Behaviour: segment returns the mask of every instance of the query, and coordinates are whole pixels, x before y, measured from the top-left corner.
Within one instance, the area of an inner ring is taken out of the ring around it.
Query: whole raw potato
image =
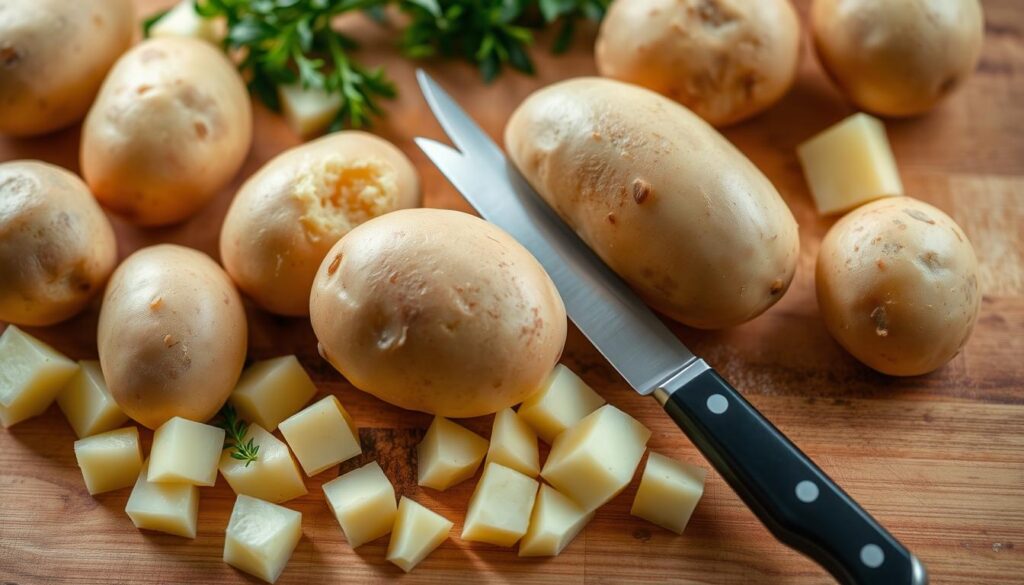
[[[334,243],[356,226],[382,214],[404,208],[417,207],[422,201],[418,174],[411,162],[399,149],[385,140],[364,132],[348,131],[335,133],[289,150],[273,159],[247,180],[234,199],[224,222],[220,237],[220,252],[225,268],[240,289],[266,310],[283,315],[301,316],[309,313],[310,290],[318,267]]]
[[[817,54],[823,66],[847,97],[862,109],[886,116],[911,116],[927,111],[967,79],[979,59],[984,31],[984,21],[979,0],[814,0],[811,9],[811,28]]]
[[[150,226],[179,222],[196,212],[233,178],[246,157],[252,138],[251,106],[244,82],[228,59],[208,42],[187,38],[166,37],[147,40],[126,53],[113,67],[84,123],[80,155],[83,175],[98,200],[110,210],[139,225]]]
[[[595,49],[598,69],[601,75],[639,85],[663,94],[685,105],[714,126],[724,126],[744,120],[772,106],[785,95],[795,80],[800,51],[800,30],[799,19],[789,0],[618,0],[613,2],[601,26]]]
[[[247,322],[240,298],[227,274],[207,255],[192,249],[170,244],[162,244],[139,250],[124,260],[114,273],[106,289],[98,325],[98,346],[100,363],[108,387],[115,400],[127,415],[149,428],[155,428],[172,417],[179,416],[197,421],[207,421],[222,407],[239,378],[247,349]]]
[[[827,328],[834,338],[861,362],[885,374],[904,376],[924,374],[942,366],[961,350],[969,338],[980,309],[977,260],[973,249],[960,227],[945,213],[923,202],[905,196],[875,201],[853,211],[834,225],[823,240],[818,257],[816,279],[818,303]]]
[[[13,161],[0,164],[0,321],[32,326],[50,325],[69,318],[81,311],[94,296],[99,293],[114,267],[117,257],[115,237],[111,225],[85,185],[76,175],[56,166],[36,161]]]
[[[130,47],[135,24],[132,0],[3,0],[0,4],[0,133],[23,136],[43,134],[65,127],[79,120],[86,114],[107,72],[121,54]]]
[[[356,387],[400,407],[451,417],[469,417],[489,414],[518,403],[538,389],[557,362],[563,348],[567,328],[565,308],[552,281],[529,252],[502,230],[474,216],[449,210],[417,209],[392,212],[356,227],[333,247],[317,272],[310,300],[311,321],[323,356]]]
[[[649,90],[608,79],[580,78],[556,84],[533,93],[513,114],[505,130],[505,143],[511,158],[527,180],[600,257],[654,307],[677,321],[699,328],[720,328],[735,325],[757,316],[781,298],[793,278],[798,254],[797,222],[771,183],[745,156],[703,120],[684,107]]]

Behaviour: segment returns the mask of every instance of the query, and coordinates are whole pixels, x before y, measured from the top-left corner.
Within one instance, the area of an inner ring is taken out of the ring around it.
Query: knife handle
[[[928,580],[923,565],[715,371],[699,360],[696,375],[678,376],[654,392],[670,416],[774,535],[782,542],[814,559],[840,582],[849,585],[925,585]]]

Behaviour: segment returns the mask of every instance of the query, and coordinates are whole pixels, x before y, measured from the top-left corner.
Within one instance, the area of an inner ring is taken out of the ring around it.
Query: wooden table
[[[1024,90],[1024,9],[1018,0],[986,0],[986,41],[981,63],[966,87],[928,116],[887,124],[908,193],[949,211],[969,235],[981,260],[982,312],[971,342],[950,364],[928,376],[899,380],[874,373],[843,352],[825,331],[816,309],[812,271],[819,241],[833,221],[816,217],[794,151],[798,143],[853,111],[828,83],[806,45],[798,83],[772,111],[725,132],[775,183],[801,224],[801,254],[796,280],[785,298],[757,320],[727,331],[705,332],[674,326],[679,336],[736,384],[744,394],[927,564],[936,585],[1024,584]],[[279,583],[375,583],[400,578],[406,583],[504,582],[568,584],[674,583],[807,585],[833,582],[819,567],[776,542],[717,475],[710,473],[705,496],[684,536],[676,536],[628,515],[636,483],[605,507],[560,558],[523,561],[512,551],[458,539],[473,480],[442,493],[416,487],[412,450],[430,420],[427,415],[402,411],[355,390],[316,354],[314,337],[306,320],[275,317],[250,308],[250,355],[255,359],[295,352],[323,392],[337,394],[359,423],[366,459],[378,458],[399,491],[457,521],[451,539],[408,576],[384,560],[387,538],[352,551],[324,502],[320,485],[338,474],[334,469],[309,480],[310,494],[287,504],[303,513],[304,535]],[[72,452],[73,433],[55,406],[42,416],[0,432],[0,583],[236,583],[256,581],[221,562],[223,538],[234,496],[224,481],[201,491],[199,536],[193,540],[137,531],[123,512],[128,489],[90,498],[84,487]],[[398,144],[421,169],[428,207],[469,208],[411,141],[415,135],[443,138],[413,83],[414,65],[398,58],[386,32],[360,20],[351,24],[363,40],[365,60],[385,64],[402,91],[374,131]],[[538,77],[507,75],[485,87],[469,66],[428,62],[427,67],[493,136],[499,137],[507,116],[530,91],[561,78],[594,73],[590,32],[569,55],[557,59],[537,50]],[[142,231],[115,219],[122,257],[141,246],[166,240],[186,244],[216,255],[218,229],[228,203],[241,181],[278,152],[299,142],[278,118],[258,107],[256,140],[242,173],[206,210],[179,227]],[[652,400],[637,397],[574,328],[562,359],[611,402],[631,413],[654,431],[650,448],[697,463],[702,458]],[[48,137],[24,140],[0,139],[0,160],[40,158],[77,170],[78,127]],[[96,306],[68,323],[30,331],[75,358],[95,358]],[[142,15],[167,1],[139,0]],[[473,429],[487,433],[488,418],[468,421]]]

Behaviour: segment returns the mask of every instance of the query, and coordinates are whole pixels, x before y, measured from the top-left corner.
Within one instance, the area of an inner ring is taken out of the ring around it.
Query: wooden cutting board
[[[805,42],[801,74],[791,93],[770,112],[725,132],[774,182],[800,222],[802,248],[796,280],[787,295],[761,318],[727,331],[705,332],[672,326],[681,338],[715,367],[928,565],[935,585],[1024,584],[1024,6],[1017,0],[986,0],[986,44],[978,70],[964,89],[927,116],[887,124],[908,193],[948,211],[971,237],[981,261],[982,313],[970,344],[950,364],[928,376],[900,380],[876,374],[849,357],[830,339],[818,315],[813,288],[813,268],[819,241],[833,221],[816,217],[793,149],[799,142],[853,112],[826,80]],[[473,480],[442,493],[416,487],[413,449],[430,421],[427,415],[402,411],[354,389],[318,356],[308,321],[274,317],[250,308],[250,354],[253,360],[295,352],[323,393],[336,393],[359,423],[365,454],[361,460],[378,459],[398,490],[456,521],[451,539],[408,576],[384,560],[387,537],[352,551],[324,502],[320,486],[339,474],[334,468],[308,481],[310,494],[286,504],[302,512],[304,535],[279,583],[377,583],[399,578],[405,583],[666,583],[811,585],[833,582],[819,567],[775,541],[714,471],[686,534],[679,537],[628,515],[636,483],[605,507],[560,558],[520,560],[513,551],[458,539]],[[17,585],[69,583],[241,583],[257,581],[221,562],[223,538],[234,496],[224,481],[201,491],[199,536],[194,540],[137,531],[123,512],[129,490],[89,497],[72,454],[74,435],[55,406],[43,415],[0,433],[0,583]],[[346,24],[363,42],[364,60],[385,65],[402,92],[374,131],[398,144],[421,169],[428,207],[470,208],[411,142],[414,135],[444,138],[414,86],[414,66],[396,55],[389,32],[359,18]],[[561,78],[594,73],[591,30],[566,57],[555,58],[537,50],[538,77],[507,75],[486,87],[468,65],[428,62],[425,67],[498,139],[508,115],[529,92]],[[299,142],[277,116],[257,107],[255,143],[241,174],[208,208],[182,226],[142,231],[114,218],[122,258],[141,246],[168,241],[189,245],[216,256],[219,225],[232,196],[242,180],[275,154]],[[652,450],[707,465],[653,401],[637,397],[575,329],[571,329],[563,360],[609,400],[653,429]],[[0,161],[37,157],[77,171],[78,127],[45,138],[18,140],[0,138]],[[30,331],[74,358],[95,358],[96,306],[68,323]],[[141,16],[167,4],[166,0],[137,0]],[[466,422],[474,431],[489,433],[490,417]]]

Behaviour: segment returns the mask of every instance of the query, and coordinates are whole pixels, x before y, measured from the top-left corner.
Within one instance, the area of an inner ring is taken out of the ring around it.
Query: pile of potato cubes
[[[357,426],[333,394],[308,405],[317,389],[294,355],[254,363],[243,374],[228,401],[249,424],[242,440],[259,446],[255,462],[233,457],[222,428],[177,417],[156,428],[148,460],[143,455],[136,426],[122,426],[128,421],[108,392],[97,361],[74,362],[12,325],[0,337],[0,422],[6,427],[41,413],[55,400],[80,438],[73,447],[90,495],[132,486],[125,511],[136,527],[189,538],[196,537],[199,487],[214,485],[218,469],[238,496],[225,534],[224,562],[273,584],[280,575],[302,535],[302,514],[279,504],[308,493],[302,475],[313,476],[362,453]],[[605,401],[568,368],[558,364],[544,385],[515,411],[509,408],[495,414],[490,441],[447,419],[436,416],[418,447],[418,485],[441,491],[473,477],[483,462],[485,468],[469,501],[461,539],[510,547],[519,542],[518,556],[557,556],[593,517],[596,510],[627,487],[641,461],[651,434],[642,424]],[[405,496],[396,501],[395,488],[375,460],[322,485],[326,501],[352,548],[391,534],[386,559],[408,572],[447,539],[454,523]],[[681,534],[703,492],[704,469],[651,452],[630,513]],[[540,465],[538,438],[552,445],[546,461]]]

